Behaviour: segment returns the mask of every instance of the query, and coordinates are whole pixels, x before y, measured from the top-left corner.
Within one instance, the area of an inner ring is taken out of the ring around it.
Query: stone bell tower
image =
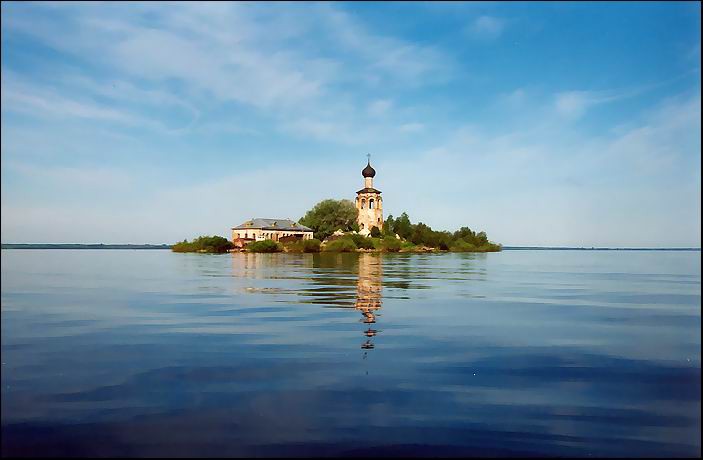
[[[364,178],[364,186],[361,190],[357,191],[356,206],[358,213],[357,221],[361,233],[366,235],[370,233],[372,227],[377,227],[381,231],[383,224],[383,217],[381,192],[373,187],[373,179],[376,173],[370,164],[370,154],[366,167],[361,171]]]

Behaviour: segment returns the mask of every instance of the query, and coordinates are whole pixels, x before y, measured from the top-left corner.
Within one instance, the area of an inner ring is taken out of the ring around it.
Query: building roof
[[[292,231],[312,231],[312,229],[289,219],[279,219],[257,218],[253,218],[231,229],[262,229],[269,230]]]
[[[366,187],[356,192],[357,194],[366,193],[376,193],[380,194],[381,192],[380,190],[373,188]]]
[[[367,162],[367,166],[362,170],[362,173],[363,177],[368,177],[372,178],[375,176],[376,172],[373,167],[370,166],[370,162],[371,161]]]

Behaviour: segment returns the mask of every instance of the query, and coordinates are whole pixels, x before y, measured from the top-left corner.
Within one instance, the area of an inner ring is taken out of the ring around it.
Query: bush
[[[349,238],[353,241],[357,248],[364,249],[374,249],[375,247],[372,239],[359,234],[352,234],[350,235],[345,235],[345,238]]]
[[[410,251],[415,250],[417,246],[411,242],[409,241],[402,241],[401,244],[401,250]]]
[[[370,237],[376,238],[380,238],[382,234],[378,227],[374,226],[371,229],[370,233]]]
[[[486,242],[484,244],[478,245],[460,239],[455,241],[449,250],[456,252],[497,252],[502,250],[502,245]]]
[[[246,246],[247,251],[251,252],[262,253],[269,253],[280,252],[284,249],[281,244],[272,240],[267,239],[267,240],[252,242]]]
[[[220,236],[201,236],[190,242],[187,240],[177,243],[172,246],[172,251],[181,253],[190,252],[215,253],[225,253],[234,247],[233,243],[225,238]]]
[[[402,245],[400,241],[398,239],[391,237],[389,237],[382,240],[382,246],[383,250],[390,252],[396,252],[400,251]]]
[[[451,251],[458,252],[475,252],[477,248],[475,245],[464,240],[458,239],[460,240],[455,241],[451,247]]]
[[[340,238],[330,242],[325,245],[323,250],[327,252],[356,252],[357,247],[353,240],[349,238]]]
[[[304,252],[309,253],[315,253],[320,252],[321,248],[321,241],[313,238],[313,239],[303,241],[303,248]]]
[[[316,239],[312,239],[308,240],[301,240],[293,242],[289,244],[285,245],[286,249],[290,252],[296,252],[315,253],[320,252],[321,242]]]

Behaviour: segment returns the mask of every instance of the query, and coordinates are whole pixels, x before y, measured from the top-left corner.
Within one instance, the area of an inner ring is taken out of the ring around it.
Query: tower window
[[[375,200],[371,199],[369,201],[369,209],[374,209],[374,201]]]
[[[365,209],[366,200],[364,199],[362,199],[361,202],[361,209]]]

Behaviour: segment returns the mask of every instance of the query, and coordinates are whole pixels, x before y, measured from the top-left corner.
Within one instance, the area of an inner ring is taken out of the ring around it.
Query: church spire
[[[362,171],[362,176],[366,178],[368,177],[372,178],[375,176],[376,172],[372,166],[371,168],[370,161],[370,154],[367,154],[367,165]]]

